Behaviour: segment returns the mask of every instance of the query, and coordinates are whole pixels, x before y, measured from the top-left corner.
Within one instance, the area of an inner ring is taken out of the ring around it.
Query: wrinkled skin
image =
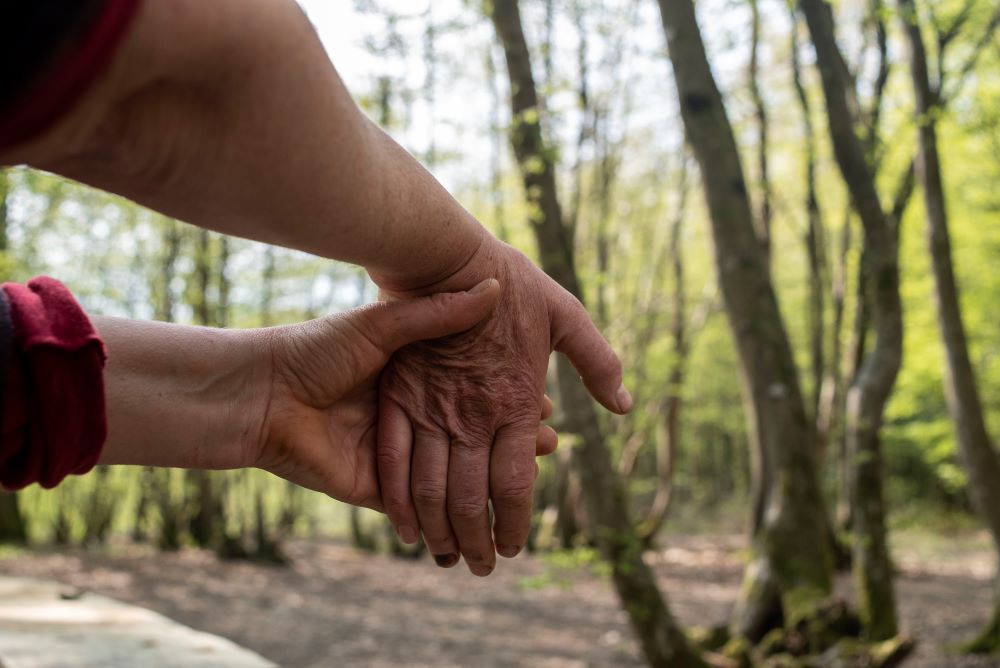
[[[387,304],[375,304],[346,313],[292,326],[264,330],[259,342],[267,349],[255,358],[267,360],[260,402],[255,407],[264,415],[260,436],[250,456],[251,463],[302,486],[325,493],[338,500],[379,510],[383,508],[376,467],[376,437],[379,375],[395,349],[420,339],[438,337],[468,330],[494,309],[499,290],[495,280],[479,293],[438,294],[431,297]],[[554,432],[540,430],[537,414],[533,420],[541,455],[555,450]]]
[[[615,412],[627,412],[632,400],[621,386],[621,363],[589,319],[581,304],[521,254],[502,243],[490,239],[459,274],[429,289],[438,290],[444,285],[469,284],[489,275],[499,279],[502,295],[493,314],[467,332],[405,347],[394,356],[381,379],[378,463],[386,511],[404,540],[420,531],[440,566],[452,567],[461,553],[473,574],[487,576],[496,566],[496,553],[512,558],[525,546],[530,528],[535,448],[549,356],[554,349],[567,353],[596,399]],[[490,503],[495,517],[491,526]]]

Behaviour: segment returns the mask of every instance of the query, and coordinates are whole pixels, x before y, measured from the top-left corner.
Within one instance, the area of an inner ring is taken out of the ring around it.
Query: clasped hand
[[[413,543],[422,534],[438,564],[450,568],[462,554],[473,574],[488,575],[495,567],[495,554],[514,557],[526,543],[530,528],[532,487],[538,470],[533,457],[554,452],[558,438],[552,428],[540,424],[553,410],[543,392],[548,358],[553,349],[566,353],[593,395],[610,410],[623,414],[632,404],[621,383],[621,364],[579,303],[517,251],[498,242],[482,249],[459,274],[425,290],[443,291],[417,298],[384,292],[384,301],[345,314],[298,325],[266,330],[271,383],[260,443],[253,464],[334,498],[387,512],[403,541]],[[481,281],[468,292],[444,292],[457,283],[467,285]]]

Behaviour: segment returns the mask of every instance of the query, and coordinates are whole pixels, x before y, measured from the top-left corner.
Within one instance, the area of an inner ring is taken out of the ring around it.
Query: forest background
[[[858,570],[860,639],[876,642],[899,637],[877,570],[880,537],[919,528],[945,534],[987,534],[969,473],[999,467],[970,455],[959,437],[966,412],[949,410],[940,279],[926,241],[935,209],[924,129],[933,126],[965,342],[987,434],[1000,434],[1000,141],[1000,10],[992,0],[841,0],[831,5],[817,0],[698,0],[697,13],[705,49],[670,34],[686,20],[690,0],[558,0],[303,2],[358,104],[426,165],[492,232],[536,258],[547,225],[568,230],[578,294],[623,359],[637,409],[622,419],[580,408],[579,396],[553,366],[550,393],[556,397],[561,451],[541,465],[532,551],[595,550],[605,559],[651,665],[687,642],[666,632],[658,595],[638,595],[650,619],[632,613],[628,591],[656,588],[622,566],[633,547],[656,549],[676,534],[723,532],[748,535],[747,580],[726,635],[750,640],[757,661],[769,654],[818,655],[831,643],[809,640],[809,650],[761,648],[769,631],[816,618],[820,604],[793,607],[795,587],[774,555],[767,510],[782,514],[780,476],[799,465],[781,453],[807,449],[816,457],[801,477],[820,490],[814,518],[834,564]],[[376,289],[357,268],[192,228],[115,197],[31,169],[13,168],[0,173],[0,268],[9,281],[47,273],[65,282],[91,313],[230,327],[257,327],[304,320],[374,300]],[[36,489],[0,497],[0,540],[43,546],[97,545],[126,539],[172,550],[195,544],[229,557],[284,561],[287,541],[339,535],[363,549],[412,557],[379,516],[347,508],[257,471],[206,473],[104,468],[50,492]],[[787,340],[794,371],[762,391],[800,399],[809,433],[783,451],[784,436],[769,435],[766,403],[748,368],[747,346]],[[869,440],[849,409],[852,390],[868,406],[863,370],[893,338],[891,293],[869,278],[897,261],[901,360]],[[760,269],[753,285],[774,287],[776,311],[741,313],[738,289],[719,276],[729,256]],[[921,110],[913,34],[922,36],[928,86]],[[712,113],[711,81],[698,65],[706,56],[726,113]],[[716,183],[743,175],[745,192],[728,201]],[[615,480],[595,488],[595,460],[603,461]],[[600,537],[608,526],[630,535],[616,544]],[[978,644],[996,649],[997,620]],[[531,61],[526,75],[515,54],[525,45]],[[876,194],[879,212],[864,206],[866,192]],[[764,581],[774,596],[746,592]],[[755,580],[755,564],[776,572]],[[863,161],[850,166],[854,143]],[[731,638],[724,653],[740,656]]]

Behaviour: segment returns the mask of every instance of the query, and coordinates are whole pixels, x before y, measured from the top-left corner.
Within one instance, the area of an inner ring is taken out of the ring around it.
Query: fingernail
[[[626,413],[633,407],[633,400],[631,395],[624,385],[621,385],[617,391],[616,397],[619,409],[621,413]]]
[[[500,555],[506,558],[512,558],[516,556],[521,550],[520,546],[514,545],[498,545],[497,550]]]
[[[468,289],[468,294],[477,294],[481,293],[485,291],[489,288],[492,283],[494,279],[490,278],[481,282],[469,290]]]
[[[434,555],[434,558],[437,565],[443,568],[449,568],[454,566],[458,561],[458,555],[453,553],[446,554]]]
[[[404,525],[400,525],[397,529],[397,533],[402,541],[407,544],[413,544],[417,542],[417,534],[414,528]]]
[[[493,566],[477,564],[473,564],[469,566],[471,572],[475,575],[479,577],[485,577],[489,575],[493,572],[494,568]]]

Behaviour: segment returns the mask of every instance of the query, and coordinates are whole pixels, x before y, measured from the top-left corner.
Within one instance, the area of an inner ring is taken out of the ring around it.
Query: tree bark
[[[852,488],[854,512],[854,570],[858,586],[859,612],[871,639],[884,640],[897,634],[897,623],[891,564],[886,537],[883,491],[883,468],[880,434],[885,409],[902,362],[903,325],[899,287],[898,246],[895,229],[882,207],[875,185],[873,172],[863,143],[855,133],[857,118],[851,111],[848,95],[849,83],[843,76],[846,67],[835,39],[832,10],[826,0],[800,0],[800,6],[807,22],[815,49],[825,97],[829,130],[837,162],[865,232],[865,269],[871,294],[876,339],[848,393],[847,416],[848,443],[852,459]]]
[[[616,590],[638,636],[645,655],[651,665],[675,668],[704,665],[670,612],[651,570],[642,557],[642,550],[631,523],[623,485],[614,470],[593,403],[572,366],[561,356],[556,364],[561,403],[565,407],[567,428],[579,434],[581,441],[576,456],[595,539],[603,556],[610,563]],[[530,211],[530,222],[536,238],[543,269],[573,295],[582,300],[583,295],[576,272],[574,257],[557,196],[553,156],[544,143],[539,118],[539,102],[517,0],[494,0],[490,7],[491,17],[505,54],[511,90],[512,123],[511,142],[521,172]]]
[[[966,332],[962,317],[958,284],[954,272],[947,209],[937,140],[936,123],[939,101],[931,86],[921,29],[913,0],[898,0],[903,26],[909,45],[910,70],[915,97],[919,145],[916,170],[924,195],[928,243],[932,261],[938,319],[946,356],[944,383],[948,407],[954,426],[962,460],[968,475],[970,496],[991,534],[996,548],[1000,555],[1000,459],[988,432],[975,372],[971,362]],[[1000,601],[998,599],[993,621],[981,639],[990,638],[994,646],[978,648],[993,650],[1000,648],[995,620],[1000,618]]]
[[[0,544],[6,543],[23,544],[27,542],[27,532],[25,519],[20,509],[18,496],[14,493],[0,490]]]
[[[757,239],[740,157],[720,93],[712,74],[691,0],[659,0],[659,4],[688,139],[699,163],[711,221],[717,270],[724,303],[740,359],[750,442],[757,458],[771,464],[774,476],[766,485],[759,514],[760,528],[753,541],[753,555],[732,624],[736,633],[757,640],[782,616],[791,625],[815,612],[831,593],[831,566],[823,530],[824,509],[818,481],[813,430],[807,418],[791,347],[779,308],[766,257]]]
[[[657,489],[648,514],[636,530],[646,546],[651,544],[666,522],[672,496],[674,472],[677,456],[681,425],[681,413],[683,405],[683,391],[690,349],[686,288],[686,276],[682,244],[682,235],[687,206],[687,164],[685,159],[682,164],[680,199],[676,213],[670,227],[668,251],[673,277],[673,313],[670,329],[674,352],[674,356],[667,379],[667,394],[663,400],[662,437],[657,439],[657,454],[656,467]]]
[[[9,249],[8,210],[8,206],[7,202],[11,187],[8,173],[5,168],[0,168],[0,253],[6,253]]]
[[[802,78],[802,71],[799,53],[799,21],[794,6],[790,6],[791,28],[791,55],[793,83],[802,118],[802,130],[805,149],[805,172],[806,194],[804,205],[807,221],[805,244],[809,270],[809,291],[808,324],[812,393],[810,404],[817,431],[817,446],[820,453],[819,461],[823,462],[829,436],[829,423],[822,414],[824,392],[835,393],[835,374],[828,374],[825,355],[826,331],[824,319],[826,311],[825,287],[824,283],[827,272],[826,233],[819,202],[816,173],[817,165],[816,137],[812,119],[812,108]],[[837,290],[834,284],[834,321],[831,330],[832,346],[831,367],[835,372],[839,356],[838,351],[840,323],[836,302]]]
[[[225,544],[225,525],[222,489],[212,472],[201,470],[189,470],[184,472],[193,511],[188,520],[188,530],[195,543],[199,546],[218,550]],[[196,240],[194,278],[192,297],[195,320],[200,326],[214,326],[218,310],[211,307],[210,290],[212,279],[212,259],[211,236],[207,230],[198,230]]]
[[[759,60],[762,26],[759,0],[749,0],[751,11],[751,52],[749,66],[749,82],[757,130],[757,158],[758,176],[761,193],[760,209],[757,216],[759,242],[762,246],[768,259],[771,257],[772,235],[771,229],[773,213],[769,166],[769,126],[768,111],[759,82],[760,64]]]

